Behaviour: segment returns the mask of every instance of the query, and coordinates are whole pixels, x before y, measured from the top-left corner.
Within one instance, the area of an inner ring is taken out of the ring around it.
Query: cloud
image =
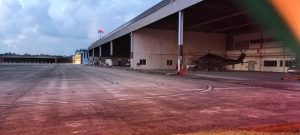
[[[26,53],[39,54],[41,53],[46,54],[53,54],[68,55],[73,54],[76,49],[87,48],[90,44],[98,39],[97,28],[105,28],[106,34],[113,30],[160,1],[161,0],[153,0],[149,1],[141,0],[63,0],[37,0],[0,0],[0,53],[11,52],[22,54]]]

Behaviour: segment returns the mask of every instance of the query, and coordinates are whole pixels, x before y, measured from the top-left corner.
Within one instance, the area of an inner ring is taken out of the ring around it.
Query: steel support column
[[[130,34],[130,57],[131,61],[130,59],[131,66],[133,69],[134,62],[133,60],[135,59],[133,59],[134,55],[133,57],[134,51],[133,52],[134,48],[134,39],[132,31]]]
[[[99,65],[102,65],[102,46],[100,44],[99,49]]]
[[[102,46],[99,46],[99,56],[101,59],[102,55]]]
[[[93,48],[92,51],[92,56],[94,59],[95,55],[95,48]]]
[[[87,54],[88,52],[88,64],[90,65],[91,64],[90,61],[90,50],[88,50]]]
[[[110,56],[113,57],[113,41],[111,41],[110,44]]]
[[[178,16],[178,48],[179,46],[178,50],[179,48],[178,53],[178,72],[181,71],[183,63],[183,44],[184,28],[184,15],[183,11],[179,11]]]
[[[93,57],[92,61],[92,65],[95,65],[95,47],[92,52],[92,59]]]

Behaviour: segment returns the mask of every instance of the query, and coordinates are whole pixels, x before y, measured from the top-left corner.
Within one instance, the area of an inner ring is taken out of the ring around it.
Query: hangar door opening
[[[249,15],[250,11],[240,8],[234,0],[228,0],[224,1],[218,0],[206,0],[180,11],[183,13],[183,60],[185,65],[195,65],[203,69],[212,69],[254,71],[281,72],[286,70],[292,58],[292,56],[287,49],[282,47],[282,42],[272,35],[272,30],[268,31],[263,30],[258,26],[259,22],[253,21]],[[146,26],[133,32],[133,55],[134,53],[132,68],[137,69],[175,69],[178,64],[180,49],[178,45],[179,23],[179,12],[173,14]],[[203,59],[209,62],[209,64],[197,64],[202,63]],[[207,65],[213,65],[208,68]]]
[[[130,66],[131,50],[131,39],[130,34],[128,34],[109,42],[102,45],[101,46],[101,61],[105,64],[111,66]]]

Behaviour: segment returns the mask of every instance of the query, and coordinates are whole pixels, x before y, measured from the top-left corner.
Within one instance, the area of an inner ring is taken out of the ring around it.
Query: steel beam
[[[242,12],[238,12],[230,15],[218,18],[217,18],[207,21],[197,24],[193,25],[187,27],[187,29],[191,29],[201,26],[213,23],[227,19],[238,16],[243,15],[244,15],[249,12],[243,11]]]
[[[257,25],[257,23],[248,23],[244,24],[238,25],[226,27],[224,28],[211,31],[209,31],[213,33],[216,32],[224,32],[224,31],[236,29],[244,27],[253,25]]]

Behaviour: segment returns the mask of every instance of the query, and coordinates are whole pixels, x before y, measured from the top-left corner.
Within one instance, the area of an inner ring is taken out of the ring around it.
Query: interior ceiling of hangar
[[[234,33],[236,34],[250,32],[260,31],[255,22],[250,19],[249,14],[248,16],[249,11],[245,11],[235,4],[234,0],[205,0],[197,4],[184,10],[185,16],[185,24],[184,29],[187,31],[193,31],[213,33]],[[177,30],[178,22],[178,14],[174,14],[161,20],[146,26],[146,28],[157,29]]]

